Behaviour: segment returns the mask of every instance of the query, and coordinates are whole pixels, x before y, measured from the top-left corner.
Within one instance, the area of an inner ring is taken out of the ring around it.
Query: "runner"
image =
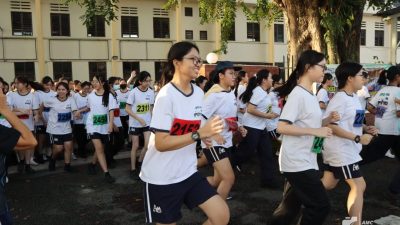
[[[96,164],[98,160],[104,174],[104,181],[108,183],[112,183],[116,181],[110,174],[108,170],[106,158],[110,159],[112,156],[109,151],[110,139],[110,134],[113,130],[114,113],[114,109],[118,108],[116,101],[110,91],[107,81],[102,76],[95,75],[93,78],[92,83],[94,91],[88,95],[88,106],[90,110],[86,123],[86,127],[88,135],[92,141],[95,149],[95,153],[91,163],[89,163],[88,170],[89,174],[96,174]]]
[[[328,92],[328,87],[331,87],[333,83],[333,76],[329,73],[325,73],[323,80],[317,90],[317,96],[319,103],[321,109],[323,114],[324,114],[329,101],[330,100]]]
[[[133,179],[139,179],[140,168],[144,157],[147,150],[150,134],[149,128],[152,115],[152,111],[154,103],[154,91],[150,88],[151,76],[147,71],[141,71],[137,77],[136,82],[135,80],[134,88],[129,95],[126,106],[126,111],[130,117],[129,118],[129,133],[131,136],[132,141],[131,156],[131,164],[130,177]],[[143,135],[144,139],[144,146],[142,150],[138,160],[137,159],[137,152],[139,145],[139,135]]]
[[[50,141],[52,145],[52,156],[49,162],[49,171],[54,171],[56,168],[56,161],[59,154],[64,150],[64,171],[68,172],[72,172],[71,164],[71,160],[73,148],[73,141],[71,123],[73,113],[75,117],[79,117],[76,104],[74,100],[70,95],[69,90],[69,85],[63,82],[59,82],[56,86],[57,95],[48,99],[43,102],[45,108],[50,108],[48,122],[46,131],[50,134]]]
[[[126,107],[126,103],[128,99],[130,92],[127,85],[126,81],[123,79],[121,79],[119,85],[120,85],[120,89],[116,91],[117,97],[117,101],[119,102],[120,116],[121,121],[123,128],[123,135],[125,140],[130,140],[128,139],[129,125],[129,116],[125,109]]]
[[[115,101],[116,101],[118,108],[114,109],[113,131],[110,135],[110,149],[108,150],[111,154],[111,158],[107,159],[107,164],[109,168],[115,168],[116,164],[116,160],[114,158],[115,155],[123,148],[124,142],[123,128],[122,123],[120,117],[120,111],[119,104],[116,91],[120,89],[119,84],[119,82],[120,78],[116,77],[111,77],[107,80],[110,86],[110,92],[113,96]]]
[[[89,113],[88,102],[88,95],[90,92],[90,83],[86,81],[80,84],[82,90],[73,95],[77,108],[77,117],[74,118],[73,125],[73,135],[77,145],[77,155],[83,158],[87,158],[87,154],[86,146],[89,141],[87,137],[87,131],[85,125],[87,121],[88,111]]]
[[[243,121],[242,121],[244,113],[246,112],[246,104],[241,101],[239,97],[241,96],[246,89],[248,81],[249,80],[248,75],[246,71],[241,70],[238,73],[235,91],[234,92],[237,99],[238,115],[238,120],[239,124],[243,124]]]
[[[191,80],[197,77],[202,61],[199,56],[198,47],[189,42],[178,42],[173,45],[169,51],[167,64],[162,77],[162,88],[157,96],[154,108],[151,126],[152,131],[149,142],[149,147],[144,159],[140,177],[144,182],[144,192],[146,223],[167,224],[175,224],[182,216],[180,210],[183,203],[190,209],[199,206],[208,217],[205,224],[226,225],[229,221],[229,210],[226,203],[197,171],[197,160],[195,148],[197,140],[204,140],[222,132],[223,128],[223,121],[218,117],[212,119],[199,129],[201,119],[203,92],[200,88],[191,84]]]

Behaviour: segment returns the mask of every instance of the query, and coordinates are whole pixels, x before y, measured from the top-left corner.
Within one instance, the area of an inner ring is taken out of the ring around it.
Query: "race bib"
[[[107,124],[108,118],[107,114],[104,114],[100,115],[94,115],[93,118],[93,125],[103,125]]]
[[[321,153],[322,151],[322,150],[324,139],[323,137],[315,137],[313,143],[311,151],[317,154]]]
[[[363,125],[364,120],[365,116],[365,110],[356,110],[355,120],[354,121],[353,126],[356,127],[362,127]]]
[[[230,118],[226,118],[225,120],[228,126],[229,130],[230,131],[234,132],[238,130],[237,118],[236,117],[232,117]]]
[[[378,106],[376,109],[376,115],[375,113],[376,118],[382,118],[387,108],[383,106]]]
[[[58,113],[57,116],[57,121],[60,122],[69,122],[71,119],[71,113],[69,112],[67,113]]]
[[[171,135],[182,135],[196,131],[200,128],[200,126],[201,120],[186,120],[175,118],[173,121],[172,126],[170,132]]]
[[[126,102],[120,102],[119,107],[121,109],[125,109],[126,107]]]
[[[143,104],[138,104],[136,107],[136,113],[139,114],[146,114],[150,109],[150,105],[147,103]]]
[[[115,117],[120,117],[120,110],[121,109],[117,108],[113,110],[114,116]]]

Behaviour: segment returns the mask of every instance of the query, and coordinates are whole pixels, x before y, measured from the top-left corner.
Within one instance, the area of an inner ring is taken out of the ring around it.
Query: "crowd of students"
[[[267,69],[261,69],[253,77],[228,61],[220,61],[208,77],[198,76],[202,63],[197,46],[189,42],[177,42],[170,48],[159,86],[151,88],[151,75],[145,71],[132,75],[128,81],[116,77],[106,78],[94,75],[91,82],[70,82],[62,80],[55,83],[49,77],[45,77],[40,85],[18,76],[7,94],[7,105],[36,136],[39,144],[35,155],[33,149],[18,154],[20,172],[34,173],[30,165],[35,160],[49,160],[49,170],[54,170],[58,156],[64,151],[64,170],[70,173],[75,140],[77,147],[75,153],[81,157],[87,157],[86,145],[90,139],[96,151],[88,168],[89,174],[97,174],[97,161],[104,173],[104,180],[111,183],[115,181],[107,169],[115,164],[114,156],[127,142],[131,142],[131,160],[130,177],[143,180],[146,219],[147,223],[174,224],[182,217],[180,208],[184,204],[190,208],[199,207],[207,216],[206,224],[228,224],[230,216],[229,208],[226,201],[235,182],[235,171],[241,172],[245,163],[257,152],[260,170],[260,186],[273,189],[282,188],[276,178],[282,175],[285,179],[282,200],[274,212],[270,224],[290,224],[297,218],[299,224],[323,224],[331,208],[327,192],[335,187],[343,179],[350,187],[347,203],[348,215],[357,218],[356,224],[362,224],[363,193],[367,187],[359,166],[381,158],[390,150],[396,157],[400,158],[400,69],[394,66],[382,71],[380,89],[372,99],[365,87],[368,74],[359,63],[345,62],[337,67],[334,76],[328,73],[324,54],[311,50],[304,51],[299,58],[296,67],[285,83],[280,75],[273,74]],[[400,206],[400,167],[395,173],[388,191],[393,204]],[[205,178],[198,172],[198,168],[206,164],[213,166],[213,175]],[[375,126],[366,125],[365,114],[370,112],[375,118]],[[144,146],[138,156],[139,137],[143,137]],[[45,151],[47,135],[52,146],[51,151]],[[279,172],[275,168],[275,153],[279,155]],[[337,82],[336,93],[331,92],[335,77]],[[280,143],[280,149],[273,149],[274,143]],[[1,119],[0,124],[8,126],[7,120]],[[315,83],[319,84],[315,94],[313,87]]]

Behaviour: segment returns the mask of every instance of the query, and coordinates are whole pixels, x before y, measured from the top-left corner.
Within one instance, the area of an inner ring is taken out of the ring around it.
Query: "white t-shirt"
[[[117,101],[117,96],[113,96],[114,100],[115,100],[118,107],[115,109],[114,110],[114,121],[113,121],[115,126],[120,127],[122,127],[122,123],[120,117],[120,111],[119,104],[120,106],[118,99]]]
[[[118,108],[118,106],[115,99],[111,93],[109,95],[109,102],[108,107],[105,107],[102,103],[102,95],[97,95],[95,91],[94,91],[88,95],[88,106],[90,109],[87,119],[86,124],[87,133],[90,134],[90,133],[109,134],[108,132],[109,120],[109,111]]]
[[[362,135],[364,116],[365,118],[365,110],[361,105],[358,97],[355,93],[350,97],[345,91],[338,91],[330,101],[325,114],[324,118],[328,117],[331,112],[337,111],[340,116],[340,121],[336,122],[339,127],[347,131],[356,135]],[[348,139],[339,137],[335,135],[324,140],[324,150],[322,151],[324,162],[325,163],[335,167],[339,167],[349,165],[361,161],[360,150],[361,152],[362,145]]]
[[[279,106],[279,100],[276,92],[271,91],[268,95],[270,96],[272,104],[270,110],[266,112],[270,112],[275,113],[279,115],[280,115],[281,111],[281,109]],[[267,131],[271,131],[276,130],[279,119],[279,117],[278,117],[274,119],[267,119],[266,121],[266,125]]]
[[[10,129],[11,125],[5,118],[1,113],[0,115],[0,125],[2,125],[6,127],[9,127]],[[6,99],[7,103],[7,107],[8,106],[11,111],[12,109],[12,105],[11,100],[8,96]]]
[[[73,95],[73,97],[74,99],[78,110],[88,107],[88,95],[84,96],[80,95],[82,94],[78,92]],[[84,112],[82,113],[81,114],[81,119],[78,119],[74,118],[74,124],[85,124],[88,116],[88,112]]]
[[[33,109],[39,109],[40,106],[44,104],[44,102],[48,100],[57,95],[57,93],[52,90],[51,90],[47,92],[41,91],[40,90],[34,92],[35,97],[34,98],[34,104]],[[48,107],[44,107],[42,115],[44,120],[44,121],[41,121],[35,122],[35,125],[44,125],[44,122],[47,123],[47,122],[49,118],[49,113],[50,109]]]
[[[116,91],[118,103],[119,103],[120,115],[121,116],[126,116],[128,115],[125,109],[126,104],[130,93],[130,92],[127,88],[126,92],[121,92],[123,91],[119,90]]]
[[[330,101],[328,94],[327,90],[326,90],[323,88],[322,88],[318,91],[317,96],[318,102],[321,102],[325,104],[326,105],[328,105],[329,99]],[[324,115],[325,112],[324,108],[323,110],[322,108],[321,110]]]
[[[203,100],[202,110],[203,118],[209,119],[215,116],[218,116],[225,120],[224,130],[221,132],[221,136],[226,140],[225,144],[221,145],[213,140],[212,143],[213,146],[222,146],[226,148],[232,147],[232,139],[233,133],[238,129],[237,118],[237,110],[236,99],[233,91],[228,92],[224,91],[216,93],[212,93]],[[202,147],[205,148],[206,146],[202,141]]]
[[[12,108],[15,109],[26,109],[33,110],[34,96],[33,92],[29,92],[25,95],[21,95],[16,91],[14,92],[10,92],[7,94],[7,98],[10,98],[10,102],[12,103]],[[19,117],[23,123],[33,132],[34,128],[33,113],[28,114],[18,115],[18,119]]]
[[[44,101],[44,107],[50,108],[48,122],[46,132],[55,135],[61,135],[68,134],[72,133],[71,122],[73,118],[72,112],[77,110],[77,107],[75,101],[72,97],[68,97],[65,101],[61,101],[55,96],[51,98]]]
[[[285,121],[302,128],[321,128],[322,122],[322,113],[320,109],[318,100],[316,96],[302,87],[300,86],[296,86],[289,95],[280,117],[280,121]],[[298,172],[313,169],[318,170],[317,155],[316,153],[312,152],[312,149],[315,137],[307,135],[300,136],[282,135],[282,143],[279,157],[280,171],[285,172]]]
[[[151,106],[154,105],[154,92],[153,90],[149,88],[145,91],[140,90],[137,86],[130,93],[127,102],[128,106],[130,106],[133,113],[135,113],[135,114],[146,122],[146,126],[142,126],[137,120],[130,116],[129,119],[129,127],[133,127],[137,128],[146,127],[150,125],[151,119],[152,117]]]
[[[400,110],[400,105],[396,105],[395,100],[396,97],[399,96],[400,91],[400,87],[390,86],[385,86],[371,99],[370,104],[375,107],[377,111],[375,115],[375,125],[379,131],[379,134],[390,135],[399,135],[400,133],[398,126],[399,117],[396,116],[396,112]]]
[[[271,108],[272,104],[271,99],[267,92],[263,90],[260,86],[258,86],[253,90],[253,94],[248,104],[251,104],[255,106],[258,111],[265,113]],[[249,127],[261,130],[264,130],[266,127],[266,118],[256,116],[249,113],[248,114],[247,109],[243,117],[243,125]]]
[[[191,84],[193,92],[189,95],[185,95],[171,83],[167,83],[160,91],[155,102],[151,124],[151,130],[157,132],[166,132],[172,135],[182,135],[196,131],[200,127],[202,115],[202,102],[204,94],[200,88]],[[158,151],[155,146],[155,134],[151,132],[147,151],[142,166],[140,176],[143,181],[153,184],[160,185],[166,185],[180,182],[186,179],[195,173],[197,169],[196,142],[175,150],[163,152]]]
[[[243,120],[244,113],[240,112],[239,113],[239,109],[246,109],[246,104],[244,103],[240,100],[240,96],[243,94],[246,89],[246,86],[241,84],[238,87],[237,95],[237,99],[235,100],[237,100],[238,116],[238,120],[239,124],[243,124],[242,120]]]
[[[369,93],[368,88],[365,86],[363,86],[362,89],[361,89],[357,91],[357,95],[359,98],[360,103],[363,109],[366,109],[368,97],[369,98],[371,97]]]

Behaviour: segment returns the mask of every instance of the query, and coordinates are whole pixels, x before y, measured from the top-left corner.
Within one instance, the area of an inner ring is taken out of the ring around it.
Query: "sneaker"
[[[130,178],[134,180],[140,180],[139,173],[137,169],[133,170],[131,170],[130,173]]]
[[[56,160],[51,158],[49,161],[49,166],[48,167],[49,171],[55,171],[56,167]]]
[[[42,156],[42,160],[44,161],[48,161],[49,159],[44,153]]]
[[[33,157],[30,159],[30,165],[34,166],[38,166],[39,164],[39,163],[35,161]]]
[[[64,171],[70,173],[74,172],[73,167],[72,169],[71,164],[65,164],[64,167]]]
[[[385,155],[386,157],[391,158],[395,158],[395,155],[394,155],[392,150],[391,149],[387,151]]]
[[[73,152],[72,154],[72,158],[73,160],[77,160],[77,158],[75,154]]]
[[[109,172],[106,172],[104,176],[104,181],[107,183],[114,183],[115,182],[115,178],[112,177]]]
[[[28,164],[26,164],[25,167],[25,173],[28,174],[34,174],[36,171],[32,169],[30,165]]]
[[[23,173],[24,169],[24,165],[25,167],[24,162],[25,161],[20,161],[18,164],[17,170],[19,173]]]
[[[89,163],[88,166],[88,173],[89,175],[93,175],[97,174],[96,165],[92,163]]]

